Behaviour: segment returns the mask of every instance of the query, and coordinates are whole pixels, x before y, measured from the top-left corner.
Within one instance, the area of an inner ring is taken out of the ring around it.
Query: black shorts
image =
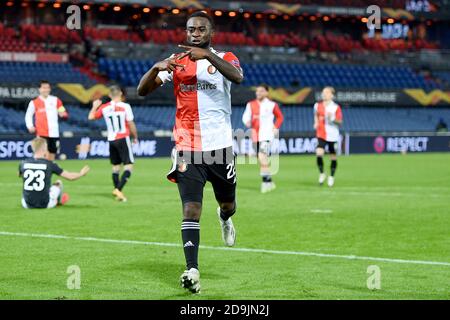
[[[270,155],[271,147],[271,141],[267,140],[263,141],[259,141],[255,143],[253,143],[253,147],[256,152],[256,154],[261,153],[268,155]]]
[[[206,181],[211,182],[217,202],[235,202],[236,182],[235,156],[231,147],[208,152],[196,152],[188,153],[179,151],[179,152],[174,151],[172,159],[173,162],[171,170],[167,176],[169,180],[177,183],[181,199],[183,204],[190,202],[197,202],[202,203],[203,195],[203,191]]]
[[[125,165],[134,163],[134,158],[130,141],[129,137],[124,138],[112,141],[109,141],[110,160],[112,165],[116,165],[125,164]]]
[[[328,145],[328,150],[330,154],[336,154],[336,151],[338,147],[338,143],[336,142],[332,142],[324,140],[325,139],[318,138],[318,148],[322,148],[325,149],[325,146]]]
[[[60,145],[60,141],[59,138],[47,137],[41,137],[44,138],[47,142],[47,144],[48,152],[51,153],[55,154],[58,153]]]

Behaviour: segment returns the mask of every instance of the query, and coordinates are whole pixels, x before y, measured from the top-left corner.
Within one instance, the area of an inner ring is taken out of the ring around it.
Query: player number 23
[[[41,191],[44,189],[45,185],[45,175],[44,171],[40,170],[25,170],[23,175],[24,175],[25,180],[24,185],[24,189],[28,191]]]
[[[226,169],[228,170],[227,174],[227,178],[228,180],[236,176],[235,162],[233,160],[231,163],[227,164]]]

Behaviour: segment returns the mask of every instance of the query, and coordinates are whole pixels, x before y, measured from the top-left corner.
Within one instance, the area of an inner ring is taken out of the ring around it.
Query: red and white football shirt
[[[283,115],[277,103],[265,97],[261,102],[255,99],[247,103],[242,119],[244,124],[251,123],[252,133],[252,142],[265,141],[272,141],[274,138],[273,128],[279,129],[284,119]]]
[[[110,101],[100,106],[95,113],[95,118],[99,120],[102,116],[105,121],[107,126],[108,136],[108,141],[112,141],[124,138],[129,137],[130,133],[129,128],[128,121],[134,121],[134,116],[131,107],[128,103]]]
[[[185,66],[182,70],[179,66],[174,72],[162,71],[157,74],[164,84],[173,80],[176,100],[176,117],[173,132],[177,150],[194,151],[210,151],[230,147],[233,143],[231,120],[231,96],[230,92],[231,82],[227,79],[206,59],[193,61],[188,56],[176,61]],[[240,69],[239,60],[232,52],[220,52],[210,48],[213,53]]]
[[[36,128],[36,135],[44,137],[58,138],[59,136],[58,109],[64,105],[61,100],[55,96],[49,95],[46,99],[40,96],[30,101],[26,112],[25,119],[26,125],[28,129],[34,127]],[[64,112],[64,117],[67,117],[67,112]],[[35,118],[35,124],[33,124],[33,115]]]
[[[339,126],[332,121],[336,121],[334,120],[342,121],[343,117],[341,107],[333,101],[329,102],[326,106],[324,102],[319,102],[314,105],[314,113],[318,118],[318,125],[316,131],[316,137],[331,142],[337,142],[339,139]]]

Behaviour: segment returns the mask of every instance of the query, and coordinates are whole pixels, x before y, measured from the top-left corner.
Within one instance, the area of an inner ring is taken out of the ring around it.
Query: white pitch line
[[[315,213],[331,213],[334,212],[330,209],[311,209],[310,212]]]
[[[333,258],[351,260],[360,260],[377,261],[395,263],[412,264],[431,265],[450,266],[450,262],[427,261],[423,260],[412,260],[388,258],[370,257],[350,255],[343,255],[295,251],[272,250],[264,249],[242,248],[216,247],[217,246],[207,246],[201,245],[199,248],[211,250],[243,252],[262,253],[271,254],[288,255],[309,256],[327,258]],[[41,238],[60,239],[86,241],[109,243],[143,245],[169,247],[181,247],[182,244],[158,242],[153,242],[133,240],[106,239],[104,238],[88,237],[68,236],[62,235],[44,234],[30,233],[12,232],[0,231],[0,236],[13,236],[24,237]]]

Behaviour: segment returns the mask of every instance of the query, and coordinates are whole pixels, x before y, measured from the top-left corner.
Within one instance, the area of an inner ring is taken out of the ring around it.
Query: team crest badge
[[[207,69],[208,73],[210,74],[214,74],[217,70],[217,68],[215,66],[211,65],[209,65]]]
[[[187,169],[187,164],[185,160],[182,160],[178,165],[178,171],[182,173],[186,171]]]

